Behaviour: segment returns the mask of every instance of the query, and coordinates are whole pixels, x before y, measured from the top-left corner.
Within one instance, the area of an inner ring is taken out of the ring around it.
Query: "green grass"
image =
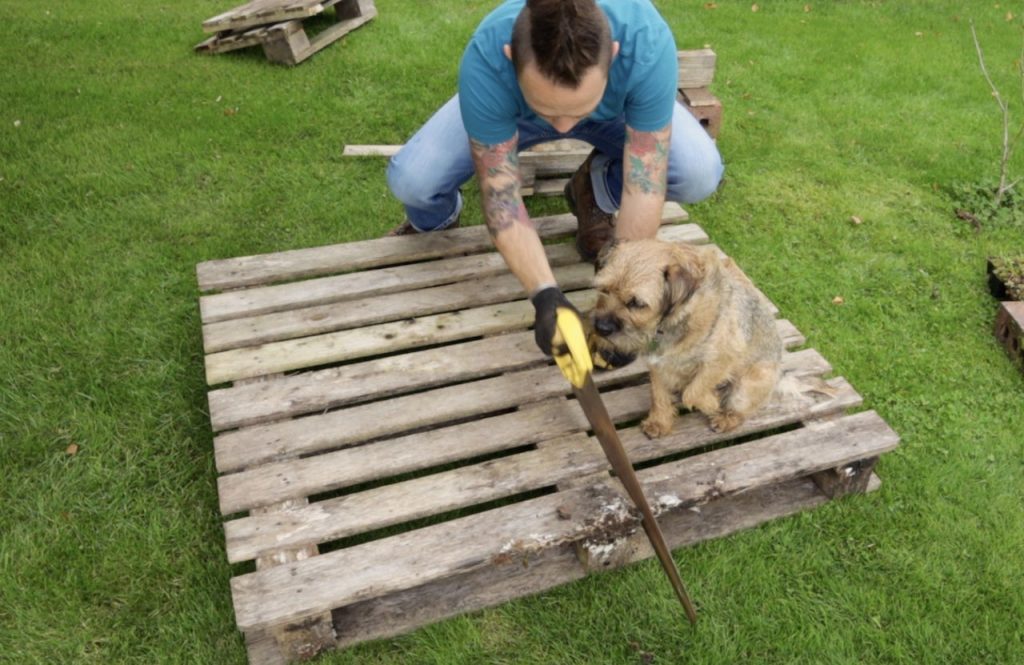
[[[387,640],[325,656],[323,663],[641,663],[648,653],[659,663],[1024,663],[1024,378],[995,343],[991,330],[996,307],[985,289],[985,257],[1021,253],[1024,228],[1005,216],[976,232],[954,215],[956,183],[995,182],[1000,148],[1000,116],[978,69],[967,20],[974,18],[991,73],[1024,120],[1013,62],[1020,56],[1021,20],[996,3],[857,1],[743,2],[659,1],[682,49],[710,44],[720,56],[714,89],[726,107],[720,146],[728,165],[726,184],[713,200],[689,208],[694,217],[902,437],[902,446],[880,462],[883,490],[675,553],[702,613],[698,629],[689,631],[656,563],[649,562]],[[243,663],[246,654],[233,622],[207,415],[194,267],[199,261],[375,237],[402,218],[383,181],[383,161],[342,159],[345,143],[401,143],[452,93],[461,47],[493,1],[378,0],[379,18],[295,69],[268,66],[260,52],[206,57],[192,55],[202,21],[232,4],[194,0],[168,4],[105,0],[57,5],[7,0],[0,12],[0,469],[0,663]],[[529,203],[534,211],[565,209],[559,201]],[[467,219],[479,222],[479,208],[471,198]]]

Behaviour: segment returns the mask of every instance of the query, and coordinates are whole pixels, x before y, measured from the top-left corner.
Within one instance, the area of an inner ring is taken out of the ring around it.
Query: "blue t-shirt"
[[[674,38],[668,26],[649,0],[598,0],[598,4],[608,18],[612,39],[620,44],[620,51],[611,64],[608,81],[602,100],[589,119],[599,121],[608,121],[624,116],[626,124],[635,130],[652,131],[663,128],[671,121],[676,94],[678,62]],[[526,103],[516,79],[514,67],[503,51],[504,45],[510,43],[514,23],[526,0],[506,0],[481,22],[467,46],[460,63],[458,89],[463,123],[471,138],[488,146],[506,141],[515,134],[517,118],[547,126]]]

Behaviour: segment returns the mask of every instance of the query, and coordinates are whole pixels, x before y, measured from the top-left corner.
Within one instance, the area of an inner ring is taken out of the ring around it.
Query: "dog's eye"
[[[639,300],[635,296],[627,302],[627,308],[635,310],[645,309],[647,306],[645,303]]]

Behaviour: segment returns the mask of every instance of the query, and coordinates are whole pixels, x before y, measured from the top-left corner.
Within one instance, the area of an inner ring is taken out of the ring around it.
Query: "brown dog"
[[[730,259],[721,257],[714,248],[669,243],[656,240],[638,240],[611,245],[599,257],[594,283],[599,295],[591,320],[595,331],[614,351],[622,355],[638,354],[644,357],[650,369],[652,406],[641,427],[648,437],[662,437],[671,431],[675,414],[674,395],[681,391],[682,406],[705,413],[715,431],[723,432],[736,428],[769,398],[780,376],[782,344],[768,303]]]

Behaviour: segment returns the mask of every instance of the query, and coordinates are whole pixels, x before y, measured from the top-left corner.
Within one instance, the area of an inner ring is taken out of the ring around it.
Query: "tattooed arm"
[[[541,242],[524,206],[520,190],[518,155],[518,134],[505,142],[493,145],[485,145],[471,139],[471,152],[480,187],[485,221],[495,246],[502,255],[513,274],[519,279],[528,294],[533,294],[540,286],[556,284]]]
[[[671,131],[671,123],[659,130],[649,132],[637,131],[627,126],[624,153],[624,183],[619,215],[616,225],[616,236],[621,239],[654,238],[660,223],[667,187],[667,170]]]

